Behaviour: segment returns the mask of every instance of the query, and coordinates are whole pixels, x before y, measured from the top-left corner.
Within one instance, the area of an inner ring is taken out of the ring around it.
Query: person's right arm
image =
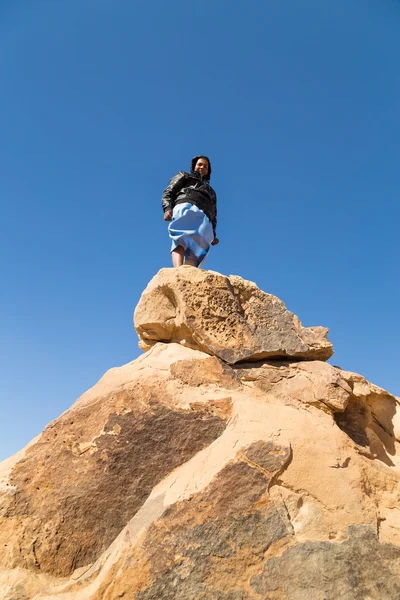
[[[178,173],[171,179],[169,184],[164,191],[162,198],[162,206],[164,213],[164,220],[169,221],[172,219],[172,213],[176,198],[178,194],[185,184],[185,173],[182,171]]]

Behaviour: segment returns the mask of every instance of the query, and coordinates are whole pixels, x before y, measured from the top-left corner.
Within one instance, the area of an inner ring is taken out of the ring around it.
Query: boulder
[[[327,339],[328,329],[320,326],[305,328],[297,317],[289,311],[280,299],[259,289],[256,284],[236,276],[227,277],[218,273],[184,266],[178,269],[161,269],[144,290],[134,314],[134,324],[140,339],[139,346],[146,351],[158,342],[176,342],[218,357],[230,365],[239,362],[288,357],[305,360],[328,360],[333,354],[332,344]]]

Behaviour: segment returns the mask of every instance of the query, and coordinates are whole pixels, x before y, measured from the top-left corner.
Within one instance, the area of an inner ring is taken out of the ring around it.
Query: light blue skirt
[[[210,221],[203,211],[196,206],[189,203],[181,203],[173,208],[173,216],[168,228],[169,235],[172,241],[171,252],[180,245],[185,249],[185,262],[194,266],[200,266],[204,261],[209,251],[211,243],[214,238],[213,228]]]

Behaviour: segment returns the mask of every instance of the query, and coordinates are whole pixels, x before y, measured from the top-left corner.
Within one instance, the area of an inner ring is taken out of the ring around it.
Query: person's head
[[[211,172],[211,164],[209,159],[207,156],[199,155],[192,159],[191,166],[191,172],[198,172],[204,180],[210,180]]]

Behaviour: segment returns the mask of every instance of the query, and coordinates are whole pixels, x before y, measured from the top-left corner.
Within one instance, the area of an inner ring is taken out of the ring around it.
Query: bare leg
[[[183,265],[184,255],[184,248],[181,246],[179,246],[176,248],[171,252],[173,267],[178,267]]]

